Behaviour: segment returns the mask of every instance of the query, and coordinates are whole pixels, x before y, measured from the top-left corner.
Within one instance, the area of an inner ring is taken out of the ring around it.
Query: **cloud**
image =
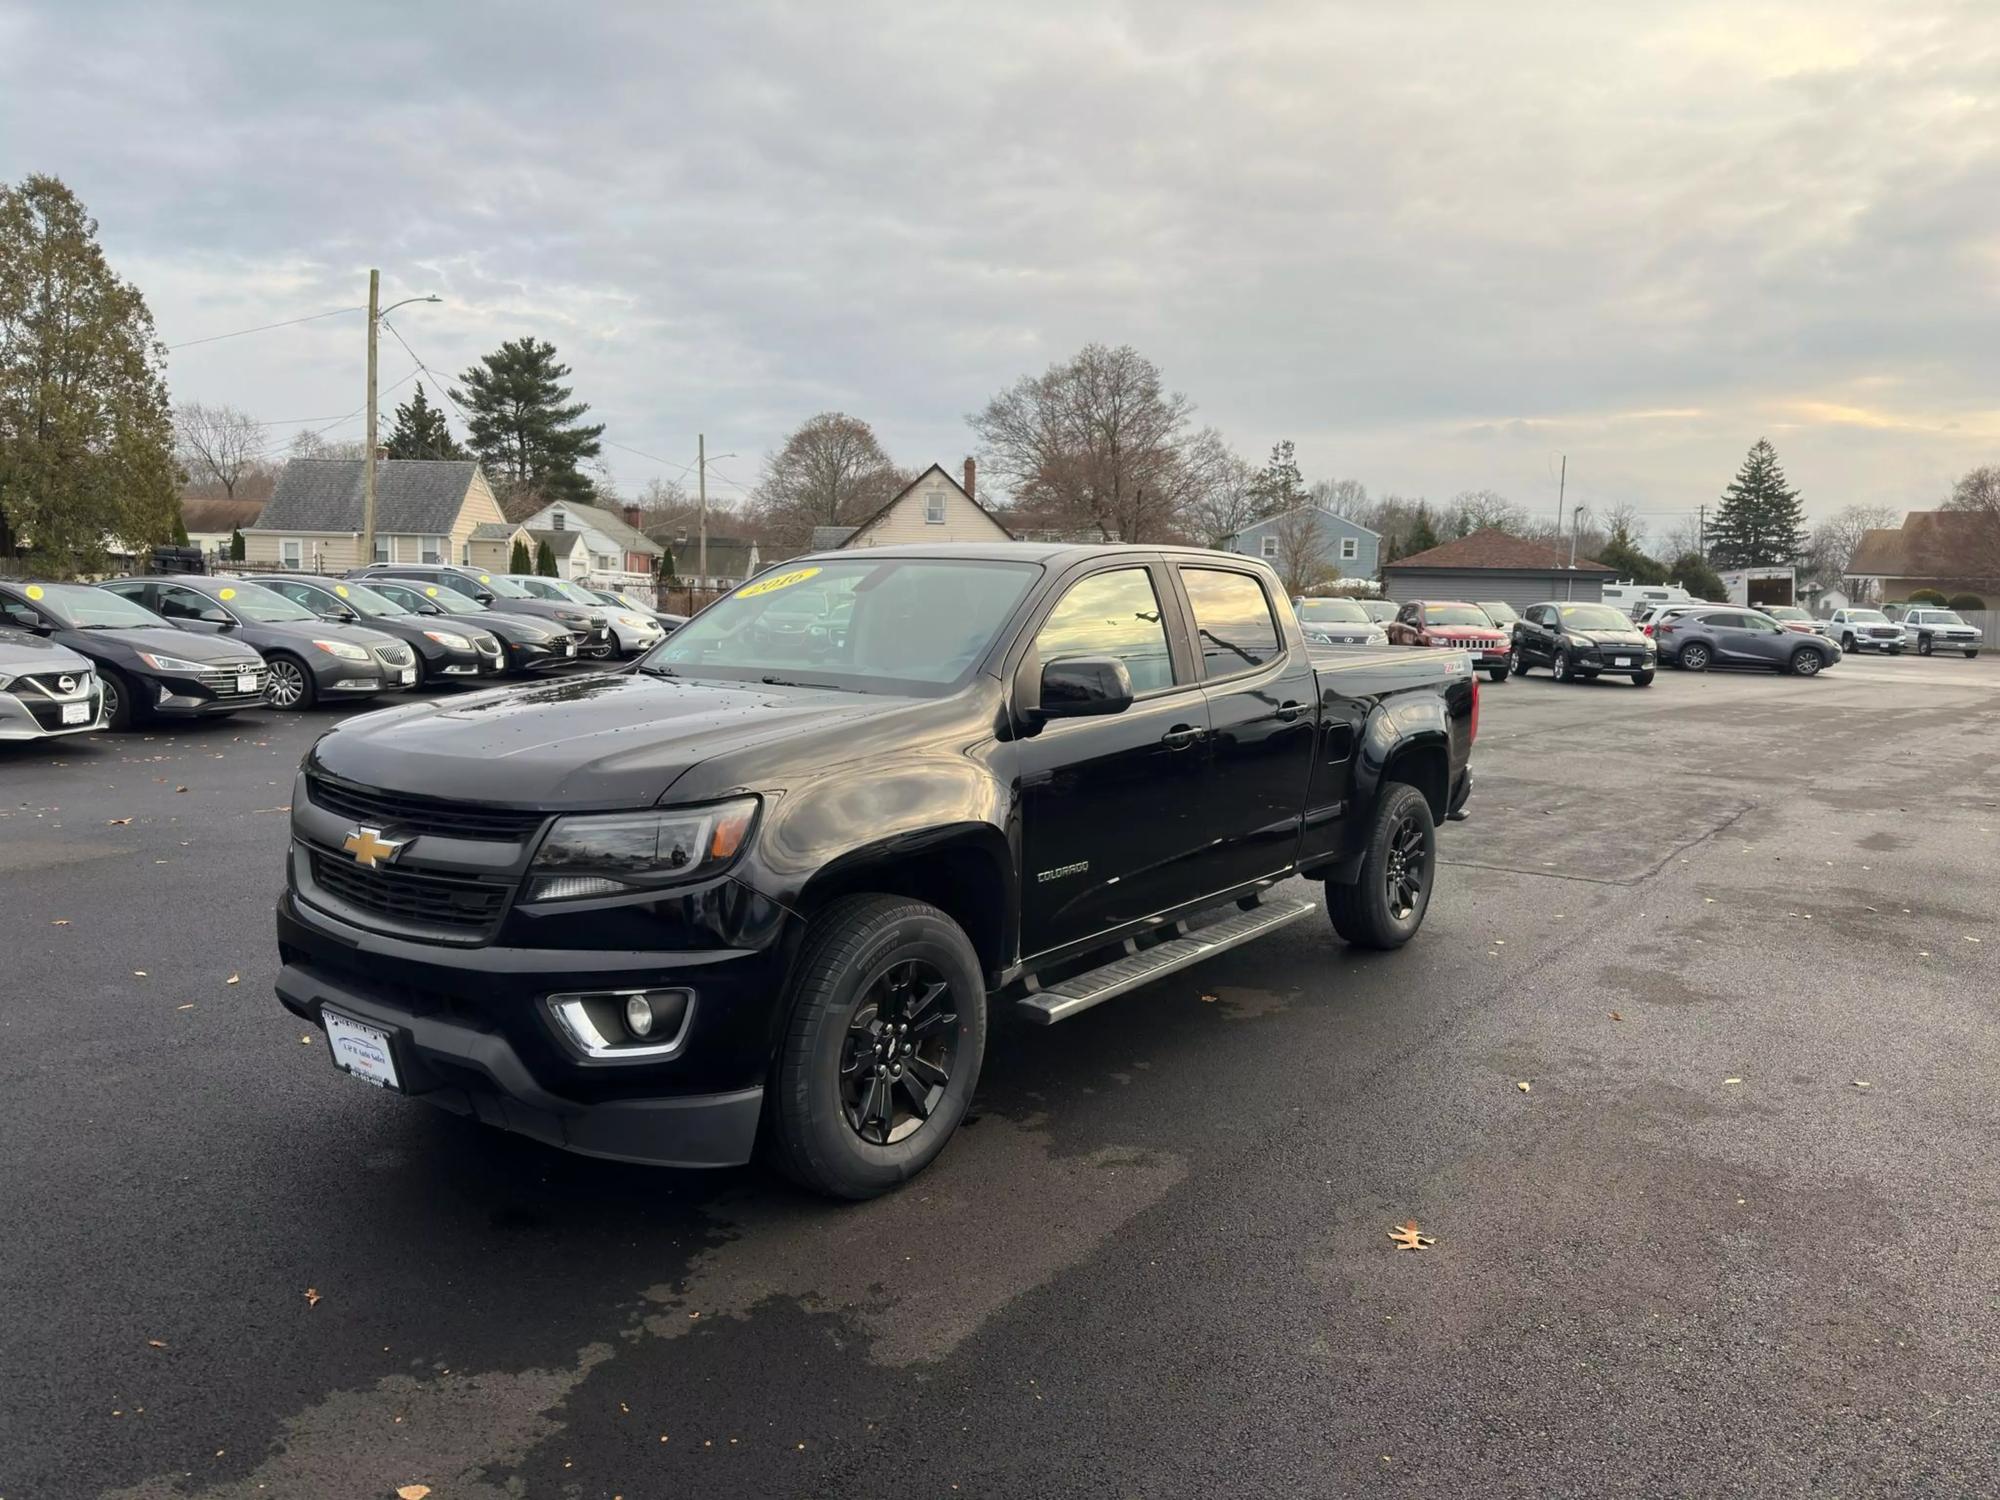
[[[1247,453],[1292,436],[1306,470],[1434,496],[1484,486],[1552,506],[1551,452],[1569,453],[1572,488],[1665,514],[1713,499],[1758,433],[1770,430],[1815,511],[1859,501],[1928,502],[1958,469],[1993,456],[1994,267],[2000,248],[2000,13],[1951,0],[1623,6],[1408,4],[857,5],[510,9],[448,3],[316,8],[0,0],[0,175],[60,173],[98,214],[113,261],[145,288],[168,343],[357,302],[377,264],[389,298],[435,290],[447,300],[395,319],[426,365],[453,374],[504,338],[531,332],[555,341],[615,442],[687,463],[699,430],[744,482],[792,424],[826,406],[865,415],[904,462],[952,461],[970,441],[962,417],[1005,383],[1094,339],[1138,345]],[[340,413],[359,403],[361,320],[339,318],[178,352],[169,371],[177,395],[246,406],[265,419]],[[633,488],[662,469],[614,448],[613,473]],[[383,383],[409,367],[391,343]]]

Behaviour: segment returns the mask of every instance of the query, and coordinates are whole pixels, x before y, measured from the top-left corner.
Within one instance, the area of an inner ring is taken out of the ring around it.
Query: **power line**
[[[306,316],[191,340],[167,346],[170,351],[295,325],[352,312],[365,311],[364,305],[331,310]]]
[[[472,419],[457,402],[446,383],[431,370],[403,337],[400,332],[386,317],[381,317],[381,325],[389,330],[398,343],[415,362],[417,369],[431,378],[439,391],[452,406],[470,431]]]
[[[615,441],[605,439],[603,444],[676,470],[683,477],[693,473],[696,467],[692,464],[681,464]]]

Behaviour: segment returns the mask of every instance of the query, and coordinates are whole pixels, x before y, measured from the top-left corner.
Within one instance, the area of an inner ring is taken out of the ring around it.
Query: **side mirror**
[[[200,610],[196,617],[202,623],[218,625],[226,628],[234,623],[232,617],[224,610],[218,607],[205,607]]]
[[[350,608],[344,607],[336,607],[325,617],[336,622],[349,624],[357,623],[360,617],[357,612]]]
[[[474,597],[477,603],[484,607],[490,607],[497,596],[489,591],[482,591],[476,593]]]
[[[1109,657],[1072,657],[1045,664],[1041,676],[1039,714],[1044,719],[1102,716],[1122,713],[1131,706],[1134,695],[1128,670],[1122,661]]]

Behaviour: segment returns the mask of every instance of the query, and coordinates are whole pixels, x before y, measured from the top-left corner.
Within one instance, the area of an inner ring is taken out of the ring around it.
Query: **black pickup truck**
[[[1270,568],[1233,554],[1164,548],[1017,544],[873,549],[803,557],[738,588],[625,670],[372,713],[335,727],[308,754],[294,791],[288,880],[278,908],[282,1003],[326,1032],[335,1066],[363,1079],[581,1153],[685,1167],[744,1163],[759,1150],[808,1187],[855,1199],[886,1191],[932,1161],[965,1115],[981,1066],[990,1007],[1004,1002],[1047,1024],[1309,914],[1319,902],[1270,888],[1294,875],[1324,882],[1333,929],[1350,943],[1393,949],[1418,931],[1438,872],[1436,826],[1466,802],[1479,698],[1468,657],[1443,651],[1309,647]]]

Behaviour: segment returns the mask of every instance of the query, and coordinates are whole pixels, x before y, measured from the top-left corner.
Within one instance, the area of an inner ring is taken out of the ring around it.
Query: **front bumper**
[[[87,679],[88,687],[70,695],[48,695],[23,684],[12,690],[0,689],[0,741],[23,741],[89,732],[101,726],[102,694],[94,674]],[[83,708],[85,716],[81,723],[63,723],[64,709]]]
[[[1632,648],[1627,650],[1598,650],[1575,658],[1576,670],[1603,675],[1637,675],[1656,670],[1659,652],[1652,648]],[[1621,658],[1625,660],[1625,665],[1616,664]]]
[[[265,707],[268,670],[261,661],[253,670],[213,670],[195,678],[176,673],[140,674],[126,670],[133,683],[135,697],[157,715],[179,717],[196,717]],[[247,692],[236,691],[239,679],[248,679],[254,686]]]

